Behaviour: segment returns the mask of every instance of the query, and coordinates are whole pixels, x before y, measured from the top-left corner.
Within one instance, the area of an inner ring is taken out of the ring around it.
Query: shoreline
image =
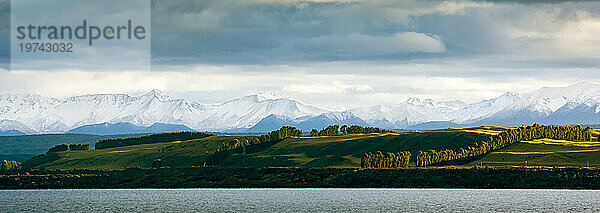
[[[600,169],[559,168],[545,169],[519,168],[501,169],[497,168],[449,169],[445,168],[413,169],[345,169],[315,168],[163,168],[161,169],[129,169],[116,171],[79,170],[65,171],[4,171],[0,173],[0,189],[158,189],[218,188],[222,189],[257,188],[379,188],[456,189],[600,189]]]

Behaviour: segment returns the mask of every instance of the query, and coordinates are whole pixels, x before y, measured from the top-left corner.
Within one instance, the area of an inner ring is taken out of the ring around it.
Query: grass
[[[536,139],[532,141],[520,141],[524,143],[535,144],[556,145],[567,146],[590,147],[600,147],[600,142],[596,141],[576,141],[562,140],[543,138],[545,139]]]
[[[586,145],[582,146],[580,142],[556,140],[541,139],[535,140],[533,144],[530,141],[517,143],[500,150],[492,152],[475,161],[466,165],[501,166],[561,166],[568,167],[591,166],[600,166],[600,146],[590,146]]]

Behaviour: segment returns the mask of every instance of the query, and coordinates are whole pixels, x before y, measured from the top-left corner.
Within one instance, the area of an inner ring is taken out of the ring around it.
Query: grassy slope
[[[474,141],[485,138],[478,134],[445,130],[447,131],[407,133],[388,135],[360,135],[310,138],[311,137],[297,138],[290,138],[276,144],[270,148],[256,153],[243,155],[239,154],[232,156],[221,164],[222,166],[237,167],[360,167],[360,159],[365,152],[374,152],[378,151],[395,152],[407,150],[414,154],[419,150],[444,149],[453,149],[473,144]]]
[[[414,152],[421,150],[456,148],[472,144],[476,141],[487,137],[478,134],[452,130],[416,133],[355,135],[311,138],[312,137],[289,138],[263,150],[255,153],[241,154],[235,154],[226,159],[220,166],[233,167],[359,167],[360,158],[364,152],[386,151],[393,152],[408,150]],[[212,153],[218,145],[225,141],[232,140],[237,136],[212,136],[207,138],[187,141],[139,145],[98,150],[62,152],[56,154],[52,154],[30,163],[38,168],[53,169],[123,169],[133,167],[150,168],[153,160],[159,157],[164,164],[182,167],[199,166],[206,158],[208,153]]]
[[[576,166],[600,166],[600,143],[596,142],[580,142],[546,139],[539,139],[532,142],[528,141],[524,142],[516,143],[508,147],[488,154],[476,161],[470,163],[467,165],[512,166]]]
[[[30,161],[27,166],[35,166],[36,168],[53,170],[58,169],[103,169],[110,170],[132,168],[150,168],[154,159],[160,158],[164,164],[173,165],[180,167],[186,167],[197,166],[199,162],[203,162],[209,153],[213,153],[217,146],[221,144],[225,141],[231,140],[233,136],[212,136],[207,138],[184,141],[178,141],[162,143],[148,144],[84,151],[74,151],[51,153],[35,161]]]

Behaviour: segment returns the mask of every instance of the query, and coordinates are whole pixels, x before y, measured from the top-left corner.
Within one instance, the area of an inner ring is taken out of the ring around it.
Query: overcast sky
[[[218,102],[256,92],[274,91],[313,104],[332,109],[378,104],[399,103],[410,97],[433,98],[439,100],[459,99],[469,102],[496,97],[507,91],[526,93],[545,86],[565,86],[581,80],[600,80],[600,1],[443,1],[323,0],[307,1],[285,0],[152,1],[151,38],[152,71],[106,70],[49,67],[47,71],[31,70],[8,70],[9,4],[7,0],[0,0],[0,61],[3,65],[0,71],[0,92],[5,93],[34,93],[56,97],[92,93],[121,93],[138,94],[157,88],[175,96],[184,97],[204,103]]]

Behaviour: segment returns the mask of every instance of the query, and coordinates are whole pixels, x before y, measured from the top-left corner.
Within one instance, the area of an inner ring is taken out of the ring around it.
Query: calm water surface
[[[600,212],[600,191],[568,190],[484,190],[462,189],[130,189],[124,190],[12,190],[0,191],[0,212],[10,212],[31,211],[35,212],[46,211],[55,212],[59,211],[80,212],[98,211],[129,212],[199,211],[206,212],[313,212],[336,211],[345,212],[349,211],[424,212],[488,211],[515,212],[533,211],[538,212]]]

